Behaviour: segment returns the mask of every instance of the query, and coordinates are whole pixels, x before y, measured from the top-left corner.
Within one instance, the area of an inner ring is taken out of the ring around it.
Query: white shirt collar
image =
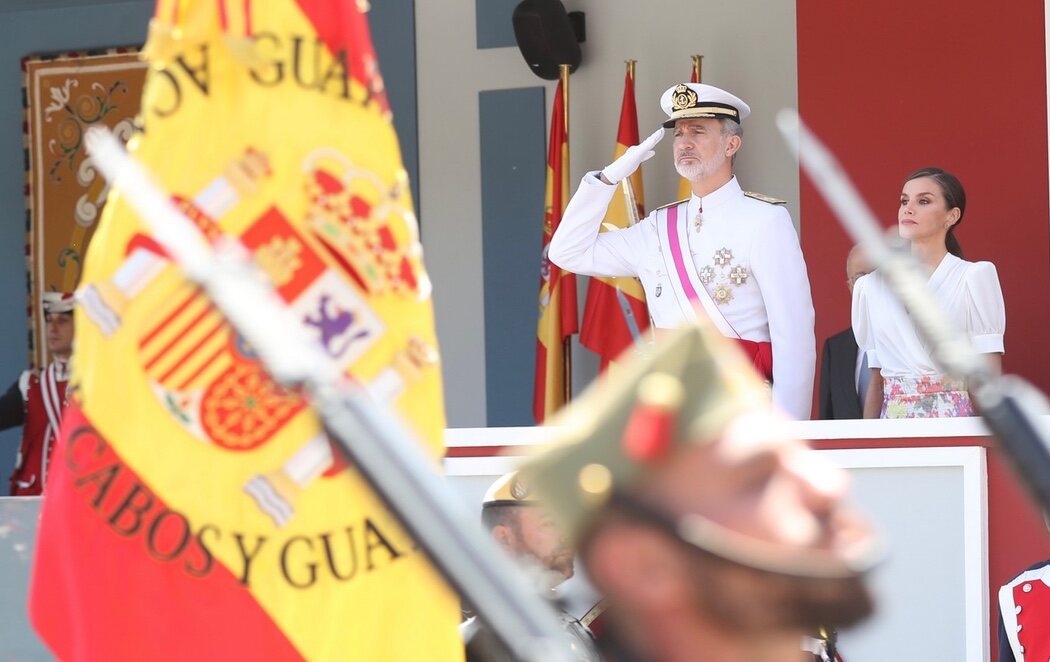
[[[701,208],[701,203],[704,211],[707,212],[727,204],[740,198],[743,194],[735,175],[731,179],[719,188],[701,198],[693,194],[690,203],[690,207],[696,209]]]
[[[62,360],[55,358],[52,362],[55,366],[55,377],[57,381],[68,381],[70,374],[70,363],[68,359]]]

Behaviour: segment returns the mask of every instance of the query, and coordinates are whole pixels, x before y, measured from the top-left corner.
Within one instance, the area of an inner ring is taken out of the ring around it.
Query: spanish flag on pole
[[[649,326],[649,317],[643,289],[635,278],[592,277],[589,281],[580,337],[581,345],[600,355],[602,372],[621,353],[633,344]],[[618,195],[609,207],[601,231],[627,227],[633,222],[645,216],[642,172],[640,167],[621,185],[624,195]],[[640,141],[634,87],[634,60],[627,63],[621,112],[613,160],[620,157],[627,149]]]
[[[87,257],[78,298],[74,392],[49,472],[30,595],[30,620],[60,659],[135,660],[462,660],[457,600],[428,564],[426,558],[353,469],[336,459],[317,418],[300,396],[275,385],[244,341],[198,289],[185,280],[119,195],[112,195]],[[139,125],[128,146],[209,239],[236,238],[253,257],[281,297],[343,371],[399,414],[437,461],[442,452],[443,402],[430,296],[409,189],[361,2],[334,0],[160,0],[146,47],[150,62]]]
[[[557,228],[565,208],[569,189],[568,172],[568,140],[566,124],[567,103],[565,97],[565,84],[568,76],[563,76],[556,89],[552,113],[547,169],[539,304],[533,408],[534,418],[538,424],[566,403],[571,375],[568,369],[568,339],[578,331],[575,275],[565,271],[550,262],[547,254],[550,240]]]

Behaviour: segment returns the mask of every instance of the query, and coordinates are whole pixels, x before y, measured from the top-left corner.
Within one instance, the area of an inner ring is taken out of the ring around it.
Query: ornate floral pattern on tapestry
[[[139,59],[137,49],[123,48],[97,51],[28,56],[22,60],[23,74],[24,139],[26,171],[26,215],[30,362],[37,367],[46,363],[42,315],[37,304],[43,291],[73,291],[78,283],[84,253],[96,227],[109,188],[84,151],[83,136],[91,126],[105,125],[126,141],[132,134],[134,118],[138,114],[147,64]]]

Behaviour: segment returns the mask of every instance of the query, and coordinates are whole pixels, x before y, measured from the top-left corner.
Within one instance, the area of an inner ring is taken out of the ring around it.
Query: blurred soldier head
[[[493,538],[508,554],[527,565],[535,567],[542,573],[548,586],[553,587],[574,575],[573,563],[574,553],[565,536],[556,526],[551,515],[537,507],[534,495],[524,482],[520,480],[516,471],[500,477],[484,495],[482,517],[485,525],[491,532]]]
[[[851,294],[855,283],[859,278],[872,272],[874,268],[867,256],[859,244],[853,247],[848,254],[846,262],[847,282],[847,287]]]
[[[790,433],[788,423],[769,407],[767,389],[732,344],[710,329],[689,328],[668,337],[651,357],[635,362],[618,381],[607,382],[586,393],[552,424],[563,442],[522,468],[520,473],[576,543],[590,577],[607,598],[614,627],[642,654],[653,659],[688,659],[689,651],[706,650],[710,659],[797,659],[801,637],[821,626],[844,627],[869,615],[873,607],[862,577],[875,558],[873,538],[865,522],[846,505],[847,476]]]
[[[41,304],[44,315],[46,344],[49,351],[54,358],[65,360],[71,356],[74,333],[73,314],[74,301],[72,293],[50,292],[44,292],[41,298]]]

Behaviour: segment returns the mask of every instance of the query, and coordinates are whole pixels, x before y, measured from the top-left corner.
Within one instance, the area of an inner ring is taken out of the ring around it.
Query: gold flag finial
[[[692,61],[692,82],[698,83],[702,83],[702,63],[703,55],[697,54],[691,55]]]

